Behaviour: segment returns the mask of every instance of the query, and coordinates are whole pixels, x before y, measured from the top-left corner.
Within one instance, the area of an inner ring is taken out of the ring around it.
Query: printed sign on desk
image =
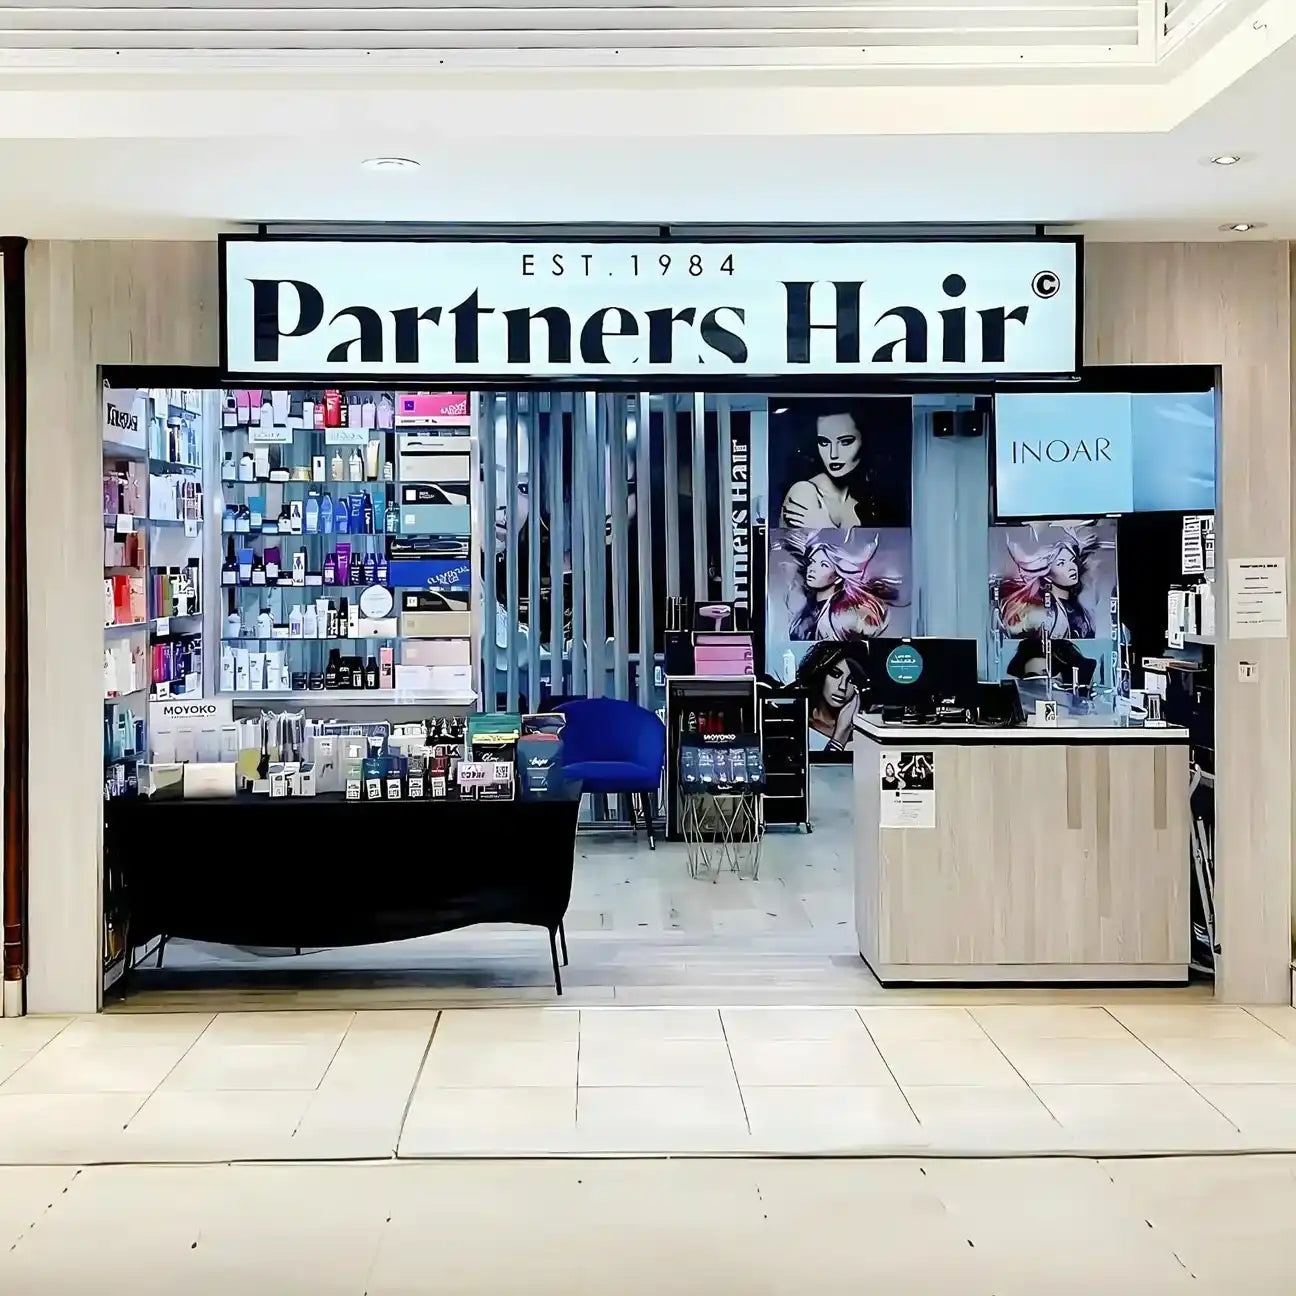
[[[880,827],[896,829],[935,829],[935,813],[934,757],[932,751],[907,751],[883,750],[880,754]]]

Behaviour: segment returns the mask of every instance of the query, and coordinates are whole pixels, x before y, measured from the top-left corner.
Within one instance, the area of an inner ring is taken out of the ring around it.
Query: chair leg
[[[562,965],[567,966],[569,962],[564,923],[560,921],[558,928],[562,957]]]
[[[557,996],[562,996],[562,986],[557,945],[557,930],[551,927],[548,931],[551,953],[551,958]]]
[[[640,804],[645,821],[650,848],[650,850],[655,850],[655,834],[652,811],[651,794],[645,792],[638,794],[641,799]]]

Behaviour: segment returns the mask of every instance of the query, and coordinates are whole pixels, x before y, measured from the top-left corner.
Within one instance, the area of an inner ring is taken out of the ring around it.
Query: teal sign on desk
[[[922,659],[918,651],[908,644],[901,644],[891,650],[887,657],[885,665],[889,678],[898,684],[906,685],[915,683],[920,677],[923,667]]]

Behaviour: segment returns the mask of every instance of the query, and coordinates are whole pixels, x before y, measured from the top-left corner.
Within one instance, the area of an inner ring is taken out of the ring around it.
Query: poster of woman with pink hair
[[[1040,522],[991,529],[990,573],[992,620],[998,634],[1011,639],[1026,638],[1088,640],[1113,638],[1116,622],[1113,604],[1116,592],[1116,520]]]
[[[770,640],[774,643],[800,643],[820,641],[856,642],[882,635],[905,635],[910,627],[908,586],[911,578],[910,532],[905,528],[862,528],[772,531],[770,542]]]

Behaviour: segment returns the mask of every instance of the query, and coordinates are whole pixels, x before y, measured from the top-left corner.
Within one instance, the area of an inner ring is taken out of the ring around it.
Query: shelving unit
[[[386,391],[266,390],[224,391],[220,397],[220,551],[219,578],[209,573],[206,596],[219,615],[219,692],[237,702],[348,705],[472,706],[476,651],[472,635],[464,632],[459,665],[424,665],[418,623],[404,620],[403,595],[415,589],[437,610],[471,612],[470,570],[474,551],[469,501],[477,457],[466,397],[455,414],[428,413],[451,406],[443,397]],[[359,601],[372,588],[391,592],[390,608],[361,609]],[[430,497],[449,506],[442,510],[402,509],[408,487],[415,506]],[[329,687],[339,677],[379,681],[376,687]],[[347,612],[366,620],[365,633],[346,634]],[[420,679],[431,687],[401,688],[402,676]],[[258,670],[266,687],[242,686]],[[443,587],[437,581],[457,567],[463,572]],[[342,624],[330,634],[327,622],[335,618]]]
[[[175,696],[196,697],[202,695],[202,553],[204,420],[202,392],[104,388],[103,403],[105,629],[104,692],[104,799],[137,794],[139,765],[148,758],[147,705],[152,700]],[[130,950],[125,911],[114,876],[104,873],[103,973],[105,990],[121,976]],[[183,516],[156,516],[165,508],[176,513],[183,507]]]

